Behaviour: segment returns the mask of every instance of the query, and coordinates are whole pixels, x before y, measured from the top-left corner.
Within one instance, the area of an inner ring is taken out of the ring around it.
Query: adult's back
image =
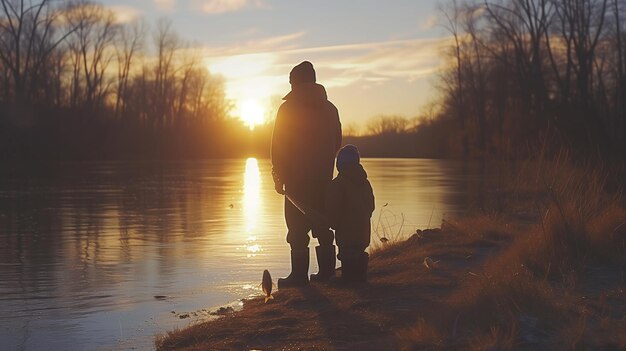
[[[280,107],[276,118],[273,135],[271,153],[273,169],[284,184],[315,180],[332,180],[335,154],[341,145],[341,126],[337,109],[328,99],[324,88],[321,84],[307,82],[292,86],[292,91],[284,97],[285,102]]]

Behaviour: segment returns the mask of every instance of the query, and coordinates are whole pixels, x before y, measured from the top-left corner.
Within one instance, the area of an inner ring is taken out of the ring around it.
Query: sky
[[[436,98],[435,79],[442,62],[440,58],[445,32],[438,24],[437,0],[318,0],[314,1],[268,0],[104,0],[104,4],[111,7],[125,18],[143,17],[153,25],[161,16],[170,19],[174,28],[181,37],[201,47],[205,62],[211,73],[223,75],[225,81],[227,97],[233,100],[236,106],[234,113],[253,110],[259,113],[269,111],[271,100],[276,101],[291,90],[287,78],[292,67],[304,60],[311,61],[316,69],[318,82],[326,87],[329,99],[337,106],[343,125],[362,126],[371,118],[382,115],[399,115],[410,118],[420,115],[428,104]]]

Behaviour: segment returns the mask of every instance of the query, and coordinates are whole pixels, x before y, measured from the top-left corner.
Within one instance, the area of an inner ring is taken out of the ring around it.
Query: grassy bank
[[[487,204],[468,217],[442,223],[441,228],[421,231],[406,240],[384,244],[372,250],[370,265],[370,282],[365,285],[312,284],[309,288],[278,291],[274,300],[264,304],[261,298],[247,301],[242,310],[217,320],[195,325],[156,337],[157,350],[257,349],[310,350],[456,349],[460,350],[511,349],[545,350],[562,349],[587,349],[610,350],[626,348],[626,212],[619,182],[597,167],[574,165],[564,153],[553,161],[535,161],[504,168],[489,194]]]

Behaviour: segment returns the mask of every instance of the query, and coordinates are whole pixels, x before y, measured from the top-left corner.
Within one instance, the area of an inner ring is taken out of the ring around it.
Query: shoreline
[[[577,349],[608,350],[626,349],[626,204],[620,192],[607,192],[606,178],[594,170],[576,168],[566,163],[548,164],[540,162],[532,167],[518,169],[493,193],[486,193],[489,206],[453,221],[444,220],[440,228],[420,230],[406,240],[392,241],[370,251],[369,283],[360,285],[313,283],[307,288],[278,290],[267,304],[259,297],[245,301],[243,309],[213,321],[194,325],[156,336],[155,347],[159,350],[251,349],[314,350],[446,349],[455,350],[532,350]]]
[[[619,289],[620,281],[594,294],[589,291],[599,281],[585,272],[581,275],[579,288],[566,288],[560,283],[540,280],[540,284],[553,285],[549,294],[533,285],[534,281],[510,282],[511,275],[505,274],[500,282],[493,278],[497,269],[510,255],[511,250],[531,226],[493,221],[488,218],[468,218],[455,223],[445,222],[442,229],[420,231],[405,241],[390,244],[372,253],[369,283],[361,285],[345,285],[313,282],[309,288],[278,290],[267,304],[259,297],[245,301],[243,309],[210,322],[200,323],[156,337],[157,350],[248,349],[329,349],[413,349],[422,347],[454,349],[484,349],[490,345],[499,348],[552,349],[558,342],[553,329],[564,322],[570,329],[572,317],[585,315],[575,306],[583,299],[590,305],[597,305],[610,293],[615,305],[603,307],[610,312],[587,313],[590,321],[626,312],[626,293]],[[601,348],[626,347],[626,338],[618,332],[626,325],[625,319],[614,318],[607,328],[607,322],[587,324],[588,334],[578,335],[582,344]],[[507,296],[511,298],[510,309],[492,303]],[[606,268],[595,269],[616,279],[621,273]],[[515,323],[517,330],[506,330],[502,317]],[[429,268],[424,262],[427,256],[436,263]],[[473,233],[462,230],[470,226],[478,229]],[[615,336],[610,339],[606,335],[611,331]],[[485,284],[495,286],[485,290]],[[517,310],[515,317],[507,316]]]

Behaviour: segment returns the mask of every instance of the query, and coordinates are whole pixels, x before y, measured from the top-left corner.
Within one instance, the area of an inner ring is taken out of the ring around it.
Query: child
[[[326,210],[331,226],[335,231],[336,242],[339,248],[338,258],[342,263],[342,275],[341,279],[347,282],[365,282],[367,278],[367,268],[369,256],[365,249],[369,246],[371,231],[370,219],[374,209],[374,197],[372,187],[367,179],[367,175],[360,163],[360,155],[356,146],[348,144],[338,152],[336,164],[339,173],[337,177],[333,179],[328,187],[326,197]]]

